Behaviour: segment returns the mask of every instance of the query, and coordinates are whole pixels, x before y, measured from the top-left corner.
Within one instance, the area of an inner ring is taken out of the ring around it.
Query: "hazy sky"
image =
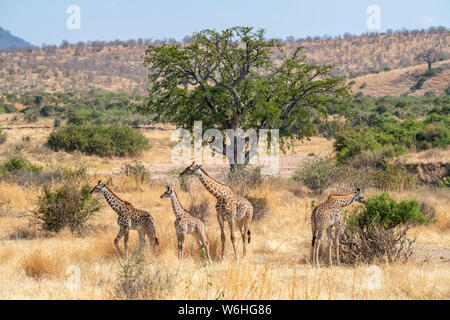
[[[0,0],[0,26],[36,45],[46,44],[59,44],[64,39],[73,42],[91,40],[103,40],[147,38],[160,39],[171,37],[180,40],[185,36],[206,28],[214,28],[219,30],[236,25],[267,29],[266,36],[284,38],[288,36],[301,37],[321,35],[336,35],[346,33],[359,34],[372,31],[382,32],[390,28],[396,30],[404,27],[410,29],[421,29],[441,25],[450,28],[450,0],[285,0],[191,0],[187,1],[181,0],[148,1],[138,0],[58,0]],[[380,30],[370,30],[366,23],[370,15],[365,12],[371,4],[380,7]],[[65,12],[71,4],[80,7],[80,29],[68,29],[66,22],[70,15]]]

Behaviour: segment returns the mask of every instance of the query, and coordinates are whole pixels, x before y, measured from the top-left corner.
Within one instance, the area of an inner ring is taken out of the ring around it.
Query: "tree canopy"
[[[234,27],[220,32],[208,29],[193,34],[187,44],[163,44],[159,46],[150,45],[146,50],[145,63],[149,69],[149,80],[151,85],[146,103],[142,108],[143,112],[153,115],[153,121],[168,122],[191,131],[195,121],[202,121],[204,130],[211,128],[220,129],[223,133],[227,129],[279,129],[280,138],[292,137],[301,139],[313,135],[315,131],[312,121],[319,118],[325,118],[330,107],[336,110],[346,108],[350,98],[349,87],[344,84],[344,79],[328,75],[331,67],[307,63],[305,55],[301,55],[301,46],[289,54],[276,40],[264,39],[265,30],[255,30],[249,27]],[[217,151],[225,155],[225,146]]]

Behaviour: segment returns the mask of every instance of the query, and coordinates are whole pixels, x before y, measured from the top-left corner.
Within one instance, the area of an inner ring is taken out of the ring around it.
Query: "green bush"
[[[316,194],[320,194],[327,188],[332,185],[335,181],[338,174],[339,170],[333,160],[328,158],[321,158],[307,161],[303,166],[296,170],[293,176],[293,180],[301,182],[314,192]]]
[[[0,166],[0,172],[4,174],[5,173],[23,173],[27,172],[38,173],[44,172],[42,166],[34,165],[26,159],[15,156]]]
[[[347,263],[356,263],[361,262],[368,263],[387,262],[392,263],[398,261],[405,262],[413,254],[412,245],[416,240],[408,237],[408,230],[414,225],[428,222],[422,210],[426,208],[420,204],[415,200],[396,202],[386,193],[369,198],[362,208],[358,207],[353,214],[346,217],[346,225],[340,241],[343,255],[343,261]],[[429,217],[432,218],[432,213],[430,212]]]
[[[427,78],[423,76],[419,78],[416,83],[411,89],[412,90],[417,90],[421,89],[423,85],[427,79]]]
[[[388,193],[383,193],[367,200],[361,210],[357,210],[356,213],[347,217],[347,225],[350,227],[363,227],[371,225],[381,226],[386,229],[391,229],[401,224],[423,224],[428,221],[420,210],[418,201],[414,200],[404,200],[397,203],[395,200],[390,197]]]
[[[95,154],[101,156],[124,156],[137,154],[150,147],[148,139],[137,130],[123,126],[104,126],[100,125],[94,126],[80,126],[71,124],[60,128],[51,133],[47,141],[47,146],[56,151],[63,150],[68,152],[79,151],[88,154]]]
[[[43,229],[48,231],[59,232],[63,227],[68,227],[73,231],[82,231],[86,226],[87,221],[92,217],[92,214],[100,209],[98,201],[89,194],[90,189],[88,185],[81,187],[81,190],[71,183],[67,182],[52,192],[49,187],[44,186],[42,195],[38,197],[37,203],[37,207],[34,212],[35,217],[42,222]]]

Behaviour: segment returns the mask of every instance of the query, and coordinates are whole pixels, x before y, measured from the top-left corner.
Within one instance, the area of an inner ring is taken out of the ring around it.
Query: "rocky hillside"
[[[60,46],[50,45],[42,47],[29,47],[14,51],[0,52],[0,92],[43,91],[75,91],[84,92],[93,87],[115,92],[138,93],[145,93],[147,86],[147,71],[143,62],[146,47],[150,44],[173,43],[175,40],[157,41],[140,39],[136,40],[103,42],[105,41],[81,42],[72,45],[64,41]],[[333,64],[333,74],[354,78],[358,76],[417,65],[416,56],[428,48],[437,48],[443,58],[450,57],[450,31],[443,27],[431,29],[427,31],[421,30],[390,32],[383,34],[369,34],[354,36],[347,34],[342,37],[321,37],[301,39],[288,39],[284,41],[284,49],[289,52],[300,46],[304,47],[304,53],[311,62],[322,64]],[[367,80],[361,80],[368,83],[371,81],[369,75]],[[410,82],[405,82],[405,87],[410,86]],[[368,85],[367,90],[372,87]]]

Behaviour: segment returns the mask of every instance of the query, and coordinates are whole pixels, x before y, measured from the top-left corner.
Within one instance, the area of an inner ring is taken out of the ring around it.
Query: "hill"
[[[0,26],[0,50],[4,50],[14,48],[21,48],[25,47],[32,46],[32,44],[16,36],[12,35],[9,31],[4,29]]]
[[[144,94],[147,88],[147,70],[143,63],[145,50],[149,44],[175,43],[175,40],[139,40],[117,41],[107,42],[103,41],[83,42],[71,44],[64,41],[60,46],[52,45],[40,47],[29,47],[6,52],[0,52],[0,75],[5,81],[0,82],[0,92],[46,91],[50,92],[61,91],[73,91],[86,92],[93,87],[115,92],[137,93]],[[450,31],[442,27],[440,28],[431,28],[427,31],[421,30],[391,32],[384,34],[367,34],[356,36],[346,34],[342,37],[319,37],[284,41],[284,50],[291,52],[298,46],[304,46],[303,52],[311,62],[333,65],[333,74],[353,78],[374,72],[409,67],[419,63],[414,58],[422,51],[431,47],[440,49],[443,57],[450,57]]]
[[[397,69],[378,73],[364,75],[349,81],[353,86],[353,93],[363,92],[362,94],[375,97],[388,96],[399,96],[405,94],[413,96],[422,96],[427,92],[431,91],[437,95],[445,94],[447,89],[450,88],[450,60],[446,60],[436,63],[433,72],[427,74],[427,65],[425,64]],[[415,87],[421,77],[424,81],[420,88]]]

